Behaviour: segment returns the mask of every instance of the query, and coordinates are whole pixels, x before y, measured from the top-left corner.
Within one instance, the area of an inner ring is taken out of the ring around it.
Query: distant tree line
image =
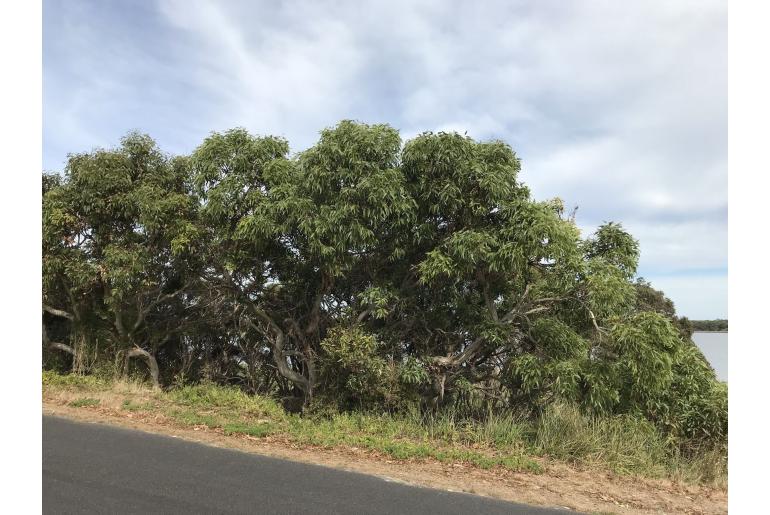
[[[692,326],[694,331],[728,331],[728,320],[724,319],[718,319],[714,320],[695,320],[691,321]]]
[[[590,413],[643,416],[680,441],[725,441],[727,433],[727,391],[691,340],[690,322],[676,316],[672,301],[636,276],[639,243],[617,223],[606,223],[585,239],[559,199],[537,202],[519,179],[520,160],[503,141],[479,142],[459,134],[424,133],[404,143],[393,127],[345,122],[321,132],[320,140],[309,149],[294,155],[283,138],[254,136],[241,129],[211,134],[191,155],[168,157],[147,135],[129,134],[118,148],[71,155],[63,174],[43,174],[43,280],[42,307],[44,366],[82,373],[143,374],[158,387],[205,381],[239,385],[247,391],[273,395],[305,409],[324,403],[343,409],[439,409],[450,404],[471,414],[497,408],[533,414],[554,402],[571,402]]]

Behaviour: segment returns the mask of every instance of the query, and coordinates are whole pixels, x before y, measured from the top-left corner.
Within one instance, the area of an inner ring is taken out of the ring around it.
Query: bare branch
[[[469,345],[465,349],[461,354],[455,357],[447,356],[441,356],[433,358],[433,361],[437,364],[444,366],[453,367],[459,366],[463,364],[476,354],[480,349],[485,339],[481,336],[477,338]]]
[[[49,348],[63,351],[73,356],[75,355],[74,349],[70,346],[66,344],[59,342],[50,342],[48,345]]]
[[[48,313],[55,316],[66,318],[70,320],[74,320],[74,316],[70,313],[64,310],[54,308],[44,303],[42,305],[43,310]]]
[[[59,350],[63,351],[73,356],[75,355],[75,350],[69,345],[59,342],[53,342],[49,339],[46,328],[44,322],[42,325],[42,338],[43,344],[52,349]]]

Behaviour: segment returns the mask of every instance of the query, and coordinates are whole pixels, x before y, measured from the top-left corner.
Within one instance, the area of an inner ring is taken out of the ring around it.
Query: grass
[[[92,398],[81,398],[73,401],[69,403],[70,406],[75,407],[85,407],[96,406],[100,404],[100,400]]]
[[[259,423],[255,424],[241,423],[231,423],[223,426],[224,433],[228,435],[237,434],[242,434],[260,438],[267,436],[273,433],[274,429],[272,425],[268,423]]]
[[[42,376],[42,383],[44,387],[65,387],[90,390],[108,389],[112,384],[106,380],[95,376],[89,376],[74,374],[70,374],[62,375],[52,371],[43,371]]]
[[[651,423],[643,419],[623,416],[600,418],[586,418],[576,407],[561,405],[554,405],[543,414],[534,425],[531,446],[534,452],[568,462],[588,464],[607,463],[615,472],[630,474],[637,473],[657,477],[664,475],[667,452],[667,447],[664,439]]]
[[[125,399],[122,404],[121,409],[129,411],[148,411],[152,410],[155,406],[152,402],[136,402],[130,399]]]
[[[554,405],[534,421],[507,414],[491,413],[479,421],[463,418],[450,410],[433,414],[423,414],[416,410],[397,415],[386,413],[341,413],[331,412],[302,417],[288,413],[272,398],[249,395],[236,388],[209,384],[179,387],[166,392],[154,391],[134,383],[111,383],[102,379],[79,376],[63,376],[49,372],[43,372],[43,390],[69,396],[71,407],[97,406],[100,401],[94,397],[119,396],[114,405],[131,412],[161,414],[183,426],[202,426],[221,431],[227,435],[247,435],[255,438],[278,437],[297,444],[331,448],[341,447],[362,449],[398,460],[416,460],[433,459],[443,462],[464,463],[485,469],[496,468],[537,473],[542,470],[541,458],[644,477],[667,477],[687,482],[725,486],[727,474],[726,450],[705,450],[687,457],[673,452],[659,432],[647,421],[632,417],[590,418],[572,406]],[[93,397],[80,397],[84,393],[90,393]]]

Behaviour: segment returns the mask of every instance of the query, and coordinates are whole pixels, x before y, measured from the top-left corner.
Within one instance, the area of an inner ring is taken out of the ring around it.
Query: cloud
[[[295,151],[311,146],[321,129],[345,118],[393,124],[408,138],[426,130],[457,130],[479,139],[501,139],[510,143],[523,160],[522,177],[537,198],[562,197],[568,205],[579,205],[578,220],[589,231],[605,220],[621,221],[641,240],[643,275],[726,268],[726,81],[726,1],[566,2],[554,0],[469,2],[425,1],[363,2],[343,1],[250,2],[202,0],[160,0],[155,3],[44,2],[44,165],[59,168],[66,152],[113,144],[129,129],[140,128],[152,134],[167,151],[189,153],[210,131],[242,126],[254,132],[286,136]]]

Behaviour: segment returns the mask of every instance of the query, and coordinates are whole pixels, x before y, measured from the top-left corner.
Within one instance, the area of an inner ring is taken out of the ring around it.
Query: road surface
[[[43,416],[42,513],[185,513],[378,514],[565,514],[568,510],[551,510],[509,503],[478,496],[408,486],[372,476],[211,447],[168,437],[108,426],[75,422],[60,418]]]

